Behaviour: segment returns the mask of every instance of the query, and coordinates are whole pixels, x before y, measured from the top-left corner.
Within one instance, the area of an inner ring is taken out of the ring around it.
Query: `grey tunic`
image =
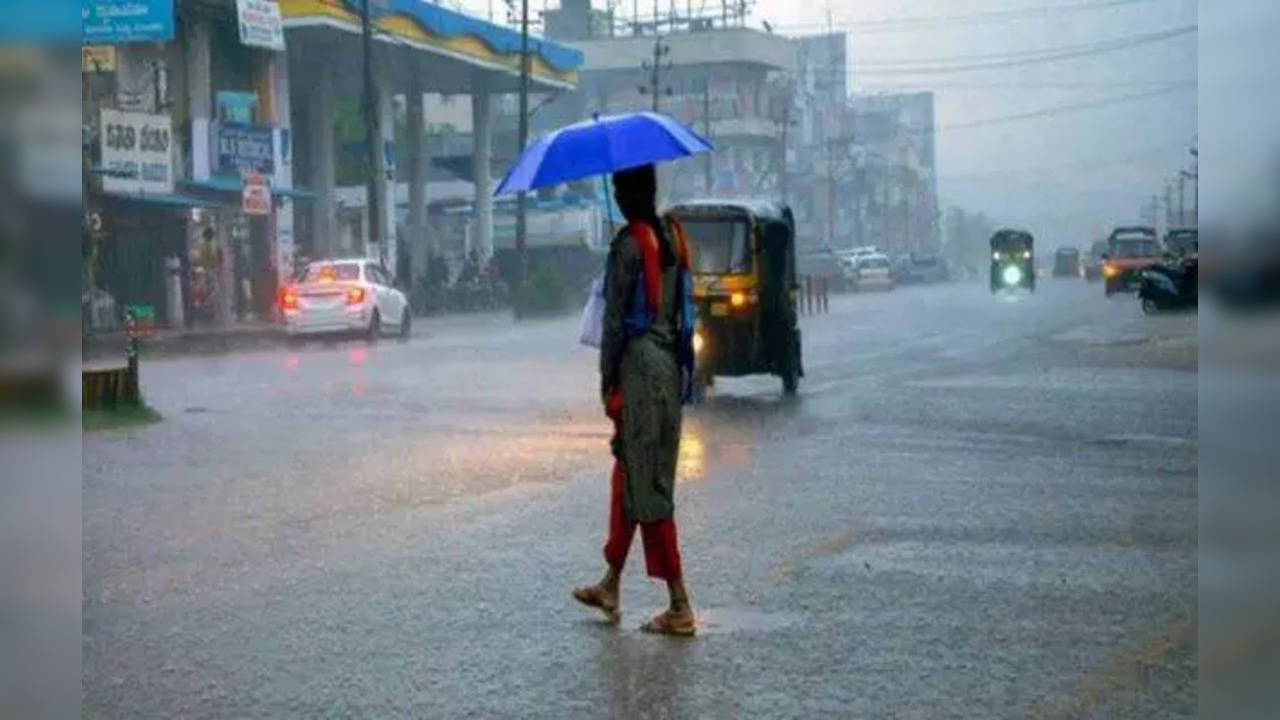
[[[681,426],[681,372],[675,351],[677,334],[676,269],[674,265],[663,272],[659,313],[651,328],[642,336],[629,338],[623,323],[636,286],[641,279],[642,253],[630,233],[624,229],[613,242],[609,255],[605,313],[601,352],[602,391],[607,392],[616,387],[621,389],[623,398],[621,431],[614,437],[614,453],[625,469],[624,509],[628,518],[636,522],[651,522],[670,518],[673,513],[673,495]]]

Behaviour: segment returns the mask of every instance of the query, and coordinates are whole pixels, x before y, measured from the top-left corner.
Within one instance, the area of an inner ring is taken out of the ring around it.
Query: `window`
[[[359,278],[359,266],[355,263],[317,263],[308,266],[299,281],[305,283],[343,281],[353,281]]]
[[[746,220],[704,220],[690,219],[682,221],[693,250],[695,270],[701,273],[723,274],[748,272],[751,267],[751,251]]]
[[[1119,258],[1140,258],[1153,257],[1161,254],[1157,241],[1150,239],[1117,239],[1112,242],[1112,256]]]
[[[366,277],[372,283],[388,287],[392,284],[382,268],[376,265],[371,263],[366,265]]]

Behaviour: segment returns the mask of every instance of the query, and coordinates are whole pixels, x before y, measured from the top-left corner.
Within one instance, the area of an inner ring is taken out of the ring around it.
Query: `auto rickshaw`
[[[801,337],[797,319],[797,285],[794,234],[794,217],[789,207],[775,203],[728,200],[712,200],[677,204],[667,210],[682,223],[690,242],[697,324],[694,342],[696,357],[695,396],[700,399],[717,376],[774,375],[781,378],[784,394],[794,394],[803,371],[801,360]]]
[[[1034,239],[1030,233],[1020,230],[1003,229],[996,232],[990,239],[991,258],[990,273],[990,288],[991,292],[1021,288],[1034,292],[1035,286]]]
[[[1054,253],[1053,277],[1061,277],[1077,278],[1081,276],[1079,251],[1076,247],[1058,247]]]

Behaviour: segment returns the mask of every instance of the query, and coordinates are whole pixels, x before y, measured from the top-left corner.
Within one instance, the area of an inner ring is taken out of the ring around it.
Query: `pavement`
[[[638,542],[623,582],[623,621],[612,627],[571,601],[568,589],[599,577],[607,497],[609,427],[598,406],[594,352],[575,345],[577,318],[513,322],[505,314],[423,322],[409,342],[339,342],[152,360],[142,366],[143,392],[166,421],[146,427],[86,434],[83,446],[83,717],[1062,717],[1196,717],[1197,359],[1195,314],[1145,317],[1131,297],[1104,298],[1097,284],[1046,280],[1034,296],[992,297],[976,283],[906,288],[889,293],[832,297],[830,314],[802,318],[807,372],[796,399],[783,398],[775,378],[719,379],[707,402],[684,417],[676,522],[701,634],[690,641],[647,636],[637,626],[665,602],[665,589],[645,577]]]

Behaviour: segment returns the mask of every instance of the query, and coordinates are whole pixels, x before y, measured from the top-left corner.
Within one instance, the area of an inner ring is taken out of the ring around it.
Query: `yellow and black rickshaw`
[[[992,293],[1002,290],[1021,288],[1034,292],[1036,282],[1034,252],[1034,239],[1030,233],[1020,230],[1001,229],[990,238],[991,259],[990,272],[990,289]]]
[[[785,395],[795,394],[802,373],[801,338],[797,320],[797,290],[793,216],[789,207],[775,203],[727,200],[711,200],[678,204],[668,209],[682,224],[690,241],[694,279],[694,299],[697,310],[695,396],[701,398],[716,376],[772,374],[781,378]]]

